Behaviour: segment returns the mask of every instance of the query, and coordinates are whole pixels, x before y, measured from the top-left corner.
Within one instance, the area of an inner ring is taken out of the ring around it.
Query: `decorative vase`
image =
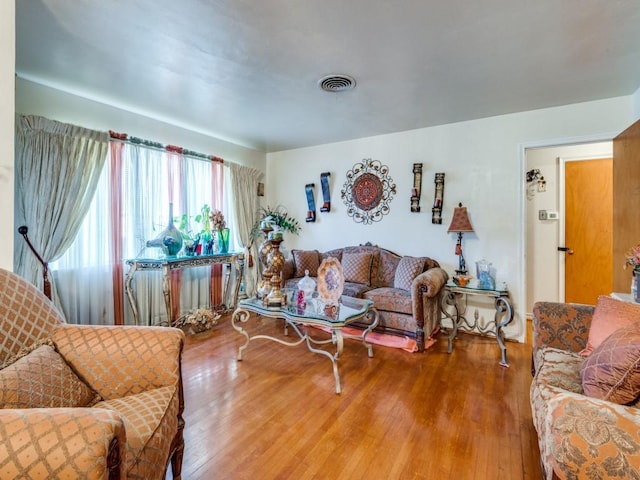
[[[224,254],[228,253],[229,247],[229,240],[230,232],[229,228],[225,228],[217,231],[218,249],[219,253]]]
[[[169,203],[169,221],[166,228],[154,239],[147,241],[146,246],[149,247],[158,247],[162,248],[164,254],[171,257],[176,256],[178,252],[182,249],[183,239],[182,235],[173,222],[173,204]]]
[[[312,279],[309,275],[309,270],[305,270],[305,275],[298,283],[298,290],[303,292],[304,296],[304,302],[309,303],[316,288],[316,281]]]

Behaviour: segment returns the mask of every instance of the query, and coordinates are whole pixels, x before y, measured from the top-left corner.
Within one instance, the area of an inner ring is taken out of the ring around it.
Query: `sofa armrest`
[[[549,456],[548,460],[559,479],[589,478],[638,478],[640,474],[640,409],[633,406],[625,406],[575,393],[562,393],[549,400],[548,407],[546,437],[543,441],[548,442],[545,449]]]
[[[429,298],[437,297],[448,280],[449,277],[446,271],[439,267],[431,268],[423,272],[415,278],[412,284],[412,296],[417,297],[419,295],[423,295]]]
[[[414,319],[417,325],[416,336],[418,351],[424,351],[425,345],[425,334],[429,339],[440,328],[441,306],[441,292],[448,279],[448,274],[441,267],[435,267],[427,270],[416,277],[413,282],[411,287],[412,307]]]
[[[162,327],[106,326],[89,326],[64,324],[59,326],[54,330],[53,339],[58,351],[79,376],[105,400],[118,398],[165,386],[177,385],[181,380],[181,356],[184,340],[184,332],[176,328]]]
[[[532,343],[534,356],[540,348],[547,346],[574,352],[578,352],[586,347],[594,306],[578,304],[549,302],[536,302],[533,307],[533,318],[532,322],[533,332],[533,339]]]
[[[112,479],[125,478],[125,461],[126,435],[123,421],[117,412],[95,408],[34,408],[30,409],[0,409],[0,436],[2,443],[0,450],[0,478],[30,478],[34,479],[57,478]]]

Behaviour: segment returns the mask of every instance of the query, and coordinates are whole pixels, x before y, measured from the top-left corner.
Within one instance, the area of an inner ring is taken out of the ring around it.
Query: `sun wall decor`
[[[347,179],[341,191],[341,196],[347,208],[347,213],[356,223],[369,224],[382,220],[383,216],[390,212],[389,204],[396,193],[396,186],[389,174],[389,168],[377,160],[363,159],[362,162],[356,163],[346,174]]]

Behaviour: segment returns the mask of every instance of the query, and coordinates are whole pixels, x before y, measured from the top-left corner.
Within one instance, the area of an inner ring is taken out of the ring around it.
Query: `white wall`
[[[640,118],[640,86],[634,93],[632,96],[633,108],[633,116],[634,120],[639,120]]]
[[[545,192],[536,192],[531,198],[526,200],[526,279],[526,313],[531,314],[534,301],[562,301],[559,295],[560,284],[559,277],[559,262],[562,258],[557,250],[559,244],[560,226],[563,219],[540,221],[537,216],[540,209],[555,211],[560,211],[559,158],[570,159],[578,159],[612,157],[613,153],[612,141],[577,145],[528,149],[526,153],[526,170],[537,168],[545,178],[547,187]]]
[[[177,145],[206,154],[218,156],[233,162],[254,167],[265,172],[265,153],[240,146],[153,119],[45,86],[17,77],[16,84],[15,109],[17,113],[38,115],[55,120],[97,130],[112,130],[161,143]]]
[[[454,206],[461,202],[467,206],[475,233],[464,237],[464,252],[469,265],[485,257],[497,268],[498,281],[507,281],[518,315],[506,331],[507,336],[521,341],[525,339],[524,237],[524,146],[536,142],[549,145],[563,143],[561,139],[606,135],[611,138],[632,123],[632,98],[628,96],[599,101],[520,113],[409,131],[302,149],[267,154],[266,198],[271,205],[283,204],[293,216],[304,222],[306,207],[304,184],[316,182],[316,204],[321,203],[320,172],[331,171],[331,213],[317,213],[317,223],[305,224],[299,237],[288,235],[285,241],[287,248],[315,248],[322,250],[369,241],[402,254],[430,256],[438,260],[447,271],[453,272],[457,259],[454,253],[455,235],[446,233]],[[381,222],[371,225],[356,224],[348,215],[340,194],[348,169],[365,158],[377,159],[390,167],[390,175],[397,185],[397,193],[390,205],[392,210]],[[436,172],[445,172],[443,225],[431,224],[431,209],[434,193],[433,179]],[[412,163],[423,162],[421,213],[410,213],[410,190],[413,180]]]
[[[13,210],[14,198],[14,106],[15,50],[15,0],[0,2],[0,89],[3,93],[0,97],[0,267],[9,270],[13,270],[14,220]]]

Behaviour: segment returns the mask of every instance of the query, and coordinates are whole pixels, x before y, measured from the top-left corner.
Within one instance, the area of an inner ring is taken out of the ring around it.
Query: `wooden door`
[[[565,253],[565,301],[596,305],[598,295],[607,295],[612,292],[613,283],[612,260],[613,228],[612,199],[613,171],[613,161],[609,158],[603,159],[572,161],[565,163],[565,247],[569,249]]]
[[[640,121],[637,121],[614,139],[613,144],[613,154],[614,158],[613,171],[614,188],[613,193],[613,292],[630,293],[631,269],[623,269],[625,261],[625,253],[633,246],[640,243]]]

